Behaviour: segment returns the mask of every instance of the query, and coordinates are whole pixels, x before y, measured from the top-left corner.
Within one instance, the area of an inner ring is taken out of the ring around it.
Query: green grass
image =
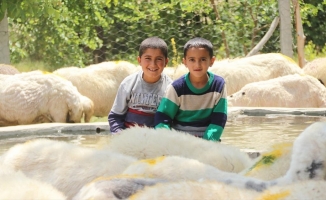
[[[14,63],[11,65],[15,67],[21,72],[27,72],[35,70],[38,70],[51,72],[53,71],[50,66],[45,64],[44,62],[38,61],[32,61],[27,59],[19,63]]]

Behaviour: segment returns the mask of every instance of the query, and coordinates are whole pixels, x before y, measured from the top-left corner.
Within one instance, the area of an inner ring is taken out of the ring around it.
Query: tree
[[[8,21],[6,15],[5,16],[1,21],[0,19],[0,65],[1,63],[6,64],[10,64],[10,59],[9,46],[9,42],[8,25]]]

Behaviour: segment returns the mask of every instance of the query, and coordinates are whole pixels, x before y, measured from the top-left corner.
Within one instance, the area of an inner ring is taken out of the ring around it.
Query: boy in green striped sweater
[[[167,87],[165,95],[161,101],[155,116],[154,128],[171,128],[191,134],[195,136],[214,141],[219,141],[225,126],[227,119],[227,94],[225,81],[222,77],[215,75],[207,69],[212,66],[215,60],[215,56],[213,54],[213,46],[211,42],[203,38],[198,37],[190,40],[184,45],[184,54],[183,63],[188,68],[189,72],[173,82],[172,84]]]

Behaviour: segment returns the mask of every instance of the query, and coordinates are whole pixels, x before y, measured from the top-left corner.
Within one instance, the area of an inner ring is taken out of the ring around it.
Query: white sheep
[[[292,153],[292,148],[293,144],[291,143],[282,143],[274,145],[273,145],[271,149],[267,151],[262,153],[259,157],[255,159],[255,161],[253,165],[245,169],[242,172],[238,173],[247,176],[252,177],[263,180],[272,180],[280,177],[285,175],[290,166],[291,157]]]
[[[40,71],[34,71],[12,75],[0,75],[0,126],[28,124],[47,122],[80,122],[84,113],[85,122],[89,122],[90,118],[93,113],[93,102],[86,97],[82,96],[70,82],[56,75],[49,73],[44,73]]]
[[[293,183],[288,185],[280,186],[274,186],[268,189],[261,194],[255,199],[258,200],[266,200],[270,199],[277,200],[305,200],[309,199],[316,200],[325,200],[326,198],[325,187],[326,189],[326,181],[322,180],[309,180],[305,181],[301,181]]]
[[[159,200],[174,200],[178,199],[197,200],[201,199],[206,200],[214,199],[215,200],[224,200],[228,199],[233,200],[245,200],[254,199],[261,194],[255,191],[246,189],[238,188],[222,183],[211,181],[179,181],[175,182],[158,183],[153,186],[146,187],[133,195],[128,199],[133,200],[150,200],[154,199]]]
[[[290,58],[284,55],[277,53],[268,53],[266,54],[261,54],[243,58],[239,58],[227,61],[224,60],[220,61],[215,61],[213,65],[209,70],[225,79],[227,88],[227,91],[229,95],[234,93],[238,91],[247,84],[249,83],[267,80],[291,74],[303,74],[302,69]]]
[[[228,100],[229,106],[260,107],[279,107],[302,108],[311,108],[326,107],[326,90],[324,86],[315,78],[309,75],[302,75],[294,74],[272,79],[265,81],[256,82],[247,84],[239,91],[229,96],[228,95]]]
[[[166,67],[163,69],[163,73],[167,75],[173,80],[174,78],[174,76],[176,69],[175,67]]]
[[[305,73],[314,77],[321,81],[324,86],[326,83],[326,57],[322,58],[319,58],[315,59],[312,61],[307,63],[303,68],[304,73]]]
[[[11,75],[20,73],[18,69],[17,69],[13,66],[6,64],[0,64],[0,74],[7,74]]]
[[[155,185],[155,184],[167,181],[160,179],[145,178],[136,176],[117,175],[113,177],[104,177],[98,178],[87,184],[74,196],[72,200],[93,199],[112,199],[110,200],[126,199],[126,198],[147,186]]]
[[[175,66],[175,71],[173,76],[173,80],[175,80],[179,78],[183,75],[189,72],[188,68],[183,64],[178,65],[176,68]]]
[[[90,99],[94,102],[94,116],[101,117],[107,116],[111,109],[119,86],[122,81],[125,77],[140,69],[133,64],[125,61],[109,61],[91,65],[84,68],[73,67],[61,68],[54,71],[53,73],[61,76],[72,82],[73,85],[76,86],[79,92]]]
[[[6,166],[10,167],[16,170],[21,170],[27,177],[48,183],[52,185],[67,196],[68,200],[77,194],[82,187],[96,178],[103,176],[111,176],[120,174],[125,168],[136,161],[136,159],[132,157],[109,151],[92,148],[83,147],[72,144],[66,142],[47,139],[36,139],[13,146],[0,157],[0,161]]]
[[[224,78],[226,82],[227,90],[228,94],[232,94],[240,90],[244,86],[249,83],[254,82],[260,81],[267,80],[274,78],[291,74],[304,74],[303,70],[290,58],[282,54],[278,53],[269,53],[265,54],[261,54],[249,57],[231,59],[215,60],[213,66],[209,68],[209,71]],[[187,73],[188,73],[188,69],[182,64],[181,64],[176,67],[173,77],[174,80],[178,78]]]
[[[326,180],[326,167],[324,164],[326,161],[326,122],[316,122],[306,128],[295,140],[293,144],[290,166],[284,176],[268,181],[242,175],[242,174],[233,173],[222,171],[210,165],[205,164],[196,160],[178,156],[164,156],[153,159],[141,160],[132,164],[124,170],[123,174],[128,175],[134,175],[153,178],[160,178],[172,181],[183,180],[194,180],[196,181],[201,179],[208,180],[212,180],[228,184],[240,188],[248,189],[260,192],[265,190],[274,185],[287,185],[298,181],[313,180]]]
[[[263,192],[258,192],[241,188],[236,188],[226,184],[212,181],[184,181],[160,183],[152,186],[146,187],[144,189],[137,192],[128,199],[135,200],[145,200],[158,199],[166,200],[185,199],[189,200],[206,199],[222,200],[227,199],[248,200],[246,199],[265,200],[305,200],[309,199],[318,200],[322,200],[326,199],[326,194],[324,191],[326,187],[326,181],[311,181],[302,181],[283,186],[273,186]]]
[[[161,156],[176,155],[195,159],[204,163],[209,164],[223,171],[235,172],[239,172],[251,165],[252,161],[246,153],[241,151],[237,148],[222,143],[204,140],[185,133],[174,130],[164,129],[156,129],[145,127],[132,127],[122,131],[119,135],[112,136],[112,137],[106,147],[107,149],[117,151],[121,153],[135,157],[139,159],[153,158]]]
[[[38,181],[27,177],[20,171],[16,171],[9,167],[4,165],[0,164],[0,199],[15,199],[34,200],[38,199],[47,200],[53,199],[54,200],[65,200],[66,198],[64,194],[60,192],[51,185],[47,183]]]

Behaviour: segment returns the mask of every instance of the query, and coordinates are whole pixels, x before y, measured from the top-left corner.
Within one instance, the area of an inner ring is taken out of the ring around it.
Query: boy
[[[184,45],[184,54],[183,63],[188,68],[189,72],[173,82],[172,84],[168,86],[166,93],[160,104],[155,116],[155,128],[159,128],[163,127],[168,128],[173,128],[177,130],[186,132],[198,137],[201,137],[207,140],[220,141],[220,138],[227,120],[227,95],[225,82],[223,78],[208,71],[208,68],[213,65],[215,58],[213,55],[213,46],[211,42],[203,38],[196,37],[190,40]]]
[[[108,116],[108,120],[111,133],[114,134],[124,129],[135,125],[136,124],[142,126],[154,127],[154,115],[167,87],[172,81],[168,76],[162,73],[168,62],[168,55],[167,44],[161,38],[155,37],[151,37],[146,39],[140,44],[139,55],[137,58],[138,62],[142,69],[140,71],[130,75],[125,78],[120,85],[112,108]]]

